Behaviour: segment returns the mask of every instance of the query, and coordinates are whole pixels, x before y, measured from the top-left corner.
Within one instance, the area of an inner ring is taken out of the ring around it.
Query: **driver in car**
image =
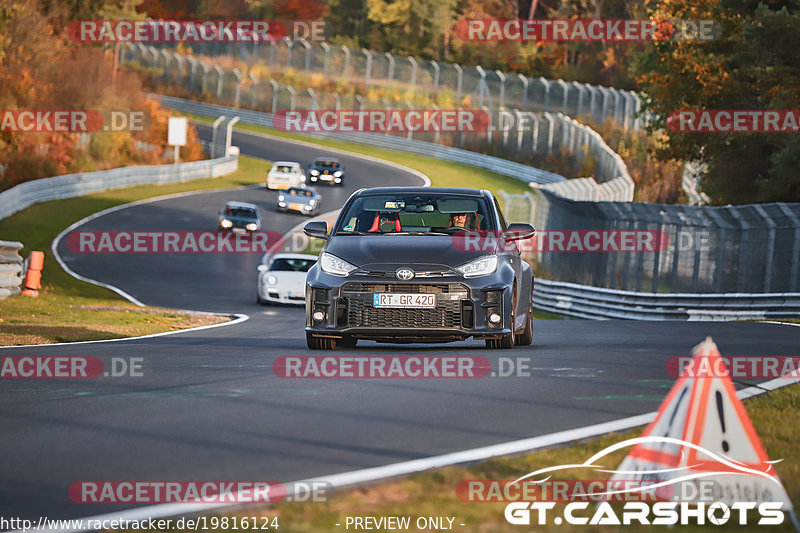
[[[477,230],[479,229],[476,217],[473,213],[452,213],[450,216],[450,220],[447,227],[460,228],[471,231]]]

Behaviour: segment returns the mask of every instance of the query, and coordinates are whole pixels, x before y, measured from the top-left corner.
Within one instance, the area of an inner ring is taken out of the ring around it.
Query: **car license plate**
[[[302,204],[295,203],[291,203],[289,207],[293,210],[302,210]]]
[[[380,293],[373,293],[373,307],[392,308],[435,308],[436,304],[436,294],[400,294],[394,293],[390,294]]]

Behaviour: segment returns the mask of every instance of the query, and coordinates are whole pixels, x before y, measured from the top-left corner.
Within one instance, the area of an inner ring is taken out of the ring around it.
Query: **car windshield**
[[[224,215],[232,217],[245,218],[257,218],[257,214],[256,211],[250,208],[234,207],[225,207]]]
[[[297,188],[290,188],[289,190],[288,188],[288,193],[295,196],[300,195],[305,196],[307,191],[303,189]]]
[[[276,171],[279,172],[290,173],[294,173],[297,171],[296,167],[288,165],[279,165],[277,166],[276,167]]]
[[[307,272],[317,261],[312,259],[290,258],[277,258],[272,263],[269,269],[271,271]]]
[[[400,234],[408,233],[421,234],[435,234],[450,233],[459,229],[472,231],[479,230],[494,230],[492,219],[488,214],[487,202],[481,197],[453,194],[405,194],[404,193],[358,197],[349,207],[346,213],[341,218],[335,233]]]
[[[321,168],[338,168],[340,165],[338,161],[322,160],[319,160],[315,161],[314,165]]]

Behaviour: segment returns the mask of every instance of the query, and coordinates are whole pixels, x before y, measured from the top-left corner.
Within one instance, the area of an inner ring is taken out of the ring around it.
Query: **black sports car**
[[[343,184],[345,171],[344,166],[339,159],[325,157],[314,159],[308,170],[308,178],[311,183],[316,183],[320,182],[339,185]]]
[[[507,224],[491,192],[471,189],[388,187],[358,190],[348,199],[330,233],[325,222],[310,222],[303,228],[307,235],[327,240],[316,265],[309,270],[306,280],[306,335],[310,349],[333,349],[335,345],[354,346],[359,338],[388,342],[446,342],[470,338],[485,339],[488,348],[510,348],[515,344],[531,344],[533,271],[521,258],[515,241],[532,237],[535,229],[527,223]]]

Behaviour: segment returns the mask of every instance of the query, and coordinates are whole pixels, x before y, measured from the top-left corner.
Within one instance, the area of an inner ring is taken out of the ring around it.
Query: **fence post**
[[[277,109],[278,100],[279,84],[273,79],[271,78],[268,80],[272,88],[272,99],[271,112],[272,114],[276,113]]]
[[[521,107],[525,110],[527,110],[527,95],[528,91],[529,83],[528,79],[522,74],[518,74],[519,77],[523,84],[523,91]]]
[[[386,51],[385,56],[389,62],[388,73],[388,82],[391,83],[393,79],[394,74],[395,60],[392,54]]]
[[[349,49],[346,45],[341,45],[340,48],[345,54],[344,76],[344,78],[349,78],[350,58],[351,54]]]
[[[236,82],[234,101],[234,107],[239,107],[241,92],[241,83],[242,77],[241,72],[236,67],[232,71],[235,77]]]
[[[436,144],[440,144],[441,133],[439,130],[439,128],[435,128],[434,135],[434,141]],[[432,108],[438,115],[439,108],[436,104],[432,104]]]
[[[295,111],[296,99],[296,91],[293,86],[289,86],[287,84],[286,88],[290,95],[291,96],[290,101],[290,111]]]
[[[218,101],[221,97],[223,84],[223,71],[219,65],[214,65],[214,69],[215,69],[218,75],[217,86],[217,92],[216,92]]]
[[[572,82],[572,84],[576,89],[578,93],[578,99],[576,109],[576,116],[580,116],[583,105],[584,94],[585,88],[581,83],[576,82]]]
[[[504,73],[499,70],[495,70],[496,74],[500,80],[501,84],[500,89],[499,106],[500,108],[505,107],[505,91],[506,77]]]
[[[463,82],[463,70],[461,66],[454,62],[453,66],[457,72],[457,79],[456,102],[460,104]]]
[[[434,68],[434,72],[433,89],[434,91],[438,90],[440,74],[440,68],[438,62],[431,60],[430,63],[433,67]]]
[[[321,42],[320,45],[324,52],[323,69],[323,75],[326,79],[328,77],[329,65],[330,51],[330,47],[326,42]]]
[[[365,72],[364,83],[367,87],[370,83],[372,63],[372,55],[370,51],[365,48],[362,48],[362,52],[366,58]]]
[[[257,89],[259,80],[253,71],[249,73],[249,78],[251,82],[251,108],[256,109],[257,103]]]
[[[416,86],[418,64],[415,58],[409,56],[408,59],[411,65],[412,70],[411,73],[411,78],[410,82],[412,91]]]
[[[289,69],[292,65],[292,53],[294,45],[293,41],[287,37],[284,37],[283,41],[285,42],[286,46],[286,60],[285,67]]]
[[[771,289],[771,278],[775,249],[776,227],[775,221],[771,218],[763,207],[755,203],[754,208],[765,221],[769,227],[768,242],[768,247],[766,259],[763,287],[763,291],[761,292],[769,293]]]
[[[543,112],[549,112],[549,100],[550,86],[550,82],[543,77],[539,77],[539,81],[541,82],[544,87]]]
[[[315,91],[311,88],[310,87],[306,89],[306,90],[311,98],[311,109],[313,110],[317,110],[318,106],[317,99]]]
[[[411,102],[407,101],[406,99],[405,103],[407,107],[411,112],[415,109]],[[409,128],[408,132],[407,133],[407,139],[411,140],[413,137],[413,131]]]
[[[311,46],[306,40],[301,38],[299,41],[304,48],[305,49],[304,70],[305,73],[308,74],[310,70],[310,60]]]

